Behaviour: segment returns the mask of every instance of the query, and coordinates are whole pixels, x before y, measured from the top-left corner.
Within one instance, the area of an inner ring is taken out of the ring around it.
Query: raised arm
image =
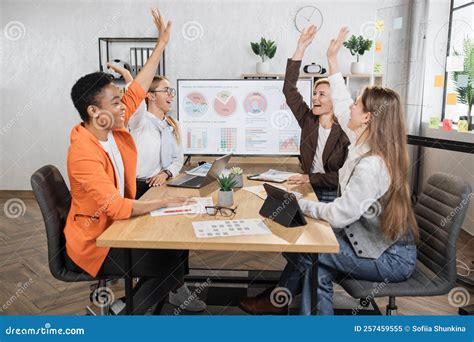
[[[152,53],[143,67],[134,80],[130,85],[123,95],[122,100],[126,107],[125,120],[125,124],[127,125],[130,118],[145,98],[157,69],[163,51],[169,40],[171,29],[171,23],[170,21],[166,24],[158,9],[153,9],[152,14],[155,25],[159,32],[157,43]]]
[[[163,17],[160,13],[158,9],[154,8],[152,12],[154,23],[158,30],[159,34],[157,43],[151,55],[141,70],[136,77],[135,80],[144,90],[146,92],[148,91],[158,66],[163,51],[169,40],[170,36],[172,23],[169,20],[166,24]]]
[[[299,76],[300,65],[306,49],[313,40],[317,32],[316,28],[313,24],[309,28],[302,32],[298,41],[297,46],[292,58],[287,61],[287,65],[283,90],[287,103],[298,122],[301,127],[303,123],[305,114],[310,110],[308,105],[304,100],[297,88],[297,83]]]
[[[345,84],[341,72],[340,74],[337,58],[339,51],[349,32],[348,27],[342,27],[336,39],[332,39],[327,50],[327,55],[329,70],[329,80],[331,88],[331,95],[333,104],[334,112],[342,128],[348,137],[351,143],[355,142],[356,137],[354,133],[348,128],[348,124],[350,116],[350,107],[353,102],[350,93]]]
[[[133,77],[130,72],[130,71],[125,68],[113,63],[108,62],[107,65],[108,68],[120,74],[123,78],[126,84],[127,84],[133,81]]]

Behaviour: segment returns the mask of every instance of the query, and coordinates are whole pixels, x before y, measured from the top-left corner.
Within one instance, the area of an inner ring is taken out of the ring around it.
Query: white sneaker
[[[169,301],[171,304],[176,306],[183,310],[189,310],[187,311],[198,312],[206,310],[206,304],[198,298],[197,294],[193,293],[188,289],[186,285],[182,285],[174,294],[171,290],[169,293]]]

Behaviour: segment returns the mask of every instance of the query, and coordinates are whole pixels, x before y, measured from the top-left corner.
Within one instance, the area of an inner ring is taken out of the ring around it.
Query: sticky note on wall
[[[373,70],[373,72],[379,74],[377,73],[381,73],[381,63],[374,63]]]
[[[384,20],[377,20],[375,23],[376,30],[379,32],[382,32],[384,29]]]
[[[457,94],[455,93],[447,93],[447,104],[450,105],[456,105],[457,103]]]
[[[435,75],[434,82],[434,87],[443,87],[444,85],[444,75]]]
[[[383,47],[382,41],[376,41],[375,44],[375,51],[376,53],[380,53],[382,50],[382,45]]]
[[[399,18],[395,18],[393,22],[393,29],[395,30],[402,29],[403,23],[403,17],[397,17]]]
[[[429,120],[429,128],[434,129],[439,129],[440,119],[439,117],[430,117]]]

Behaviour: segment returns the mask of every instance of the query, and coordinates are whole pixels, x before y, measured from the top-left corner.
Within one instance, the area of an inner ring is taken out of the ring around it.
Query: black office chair
[[[98,288],[102,289],[106,287],[106,279],[99,277],[93,277],[84,272],[77,272],[67,269],[65,261],[65,239],[63,231],[71,204],[71,197],[70,192],[59,170],[54,165],[47,165],[36,171],[31,177],[31,185],[36,199],[42,213],[46,229],[48,252],[48,262],[51,273],[56,279],[67,282],[98,281],[97,286],[91,287],[91,290]],[[100,315],[107,315],[109,311],[108,305],[100,305]],[[95,315],[95,313],[88,305],[86,308],[86,314]],[[91,294],[91,301],[94,295],[103,295],[95,290]],[[103,298],[98,298],[100,304]]]
[[[339,283],[352,297],[360,299],[363,306],[368,306],[369,301],[380,314],[373,297],[389,297],[389,302],[386,308],[386,315],[397,314],[397,307],[395,302],[396,296],[432,296],[443,295],[449,292],[455,285],[457,277],[456,266],[456,242],[467,211],[472,190],[469,184],[461,179],[448,174],[436,173],[429,178],[414,208],[420,234],[417,251],[418,253],[416,269],[410,278],[404,282],[394,283],[377,283],[352,279],[345,279]]]

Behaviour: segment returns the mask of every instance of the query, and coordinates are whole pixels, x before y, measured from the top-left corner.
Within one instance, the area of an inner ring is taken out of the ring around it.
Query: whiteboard
[[[282,91],[284,80],[199,80],[177,79],[177,113],[181,128],[183,151],[185,155],[220,155],[230,153],[237,155],[248,155],[295,156],[299,155],[299,149],[301,130],[297,122],[287,104]],[[311,107],[312,87],[312,79],[303,79],[298,81],[297,86],[306,103]]]

